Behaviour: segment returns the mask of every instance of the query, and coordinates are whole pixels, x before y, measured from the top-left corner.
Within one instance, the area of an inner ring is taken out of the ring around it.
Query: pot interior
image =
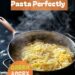
[[[38,30],[40,31],[34,31],[24,32],[15,36],[15,37],[11,42],[9,46],[9,53],[11,57],[14,61],[18,60],[22,60],[21,59],[20,55],[22,51],[21,51],[23,47],[25,47],[28,43],[35,42],[33,41],[38,40],[49,43],[54,43],[62,45],[66,47],[69,47],[71,51],[71,53],[72,51],[75,56],[75,45],[73,41],[69,38],[64,35],[61,34],[57,32],[52,32],[54,31],[50,32],[46,31],[42,31]]]

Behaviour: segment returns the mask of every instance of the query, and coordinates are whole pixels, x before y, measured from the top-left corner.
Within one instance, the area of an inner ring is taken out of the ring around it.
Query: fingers
[[[2,23],[5,19],[2,17],[0,17],[0,22]]]
[[[0,17],[0,20],[6,20],[2,17]]]
[[[2,17],[0,17],[0,23],[3,23],[1,24],[6,23],[8,22]]]

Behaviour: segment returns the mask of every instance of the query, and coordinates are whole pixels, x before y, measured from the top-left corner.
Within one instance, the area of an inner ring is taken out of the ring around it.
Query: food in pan
[[[66,47],[61,45],[55,44],[45,43],[40,41],[36,41],[32,43],[30,43],[22,49],[22,53],[21,54],[22,60],[26,60],[29,64],[31,64],[32,69],[38,71],[52,71],[64,68],[68,66],[72,63],[73,59],[73,55],[69,48]]]

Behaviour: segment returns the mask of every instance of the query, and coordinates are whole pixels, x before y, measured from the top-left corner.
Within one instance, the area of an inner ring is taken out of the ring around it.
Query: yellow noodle
[[[24,60],[28,61],[29,64],[31,64],[33,70],[42,71],[51,71],[60,69],[66,67],[72,63],[73,59],[72,60],[73,56],[72,52],[70,52],[70,49],[66,47],[56,44],[45,43],[40,41],[36,41],[33,43],[29,44],[22,49],[22,54],[21,52],[22,60]]]

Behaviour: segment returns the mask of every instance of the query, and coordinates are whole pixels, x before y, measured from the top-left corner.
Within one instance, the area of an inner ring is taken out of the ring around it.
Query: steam
[[[70,23],[69,25],[70,19],[67,13],[63,12],[51,11],[24,11],[23,14],[23,16],[19,18],[21,22],[16,29],[22,31],[36,30],[40,30],[41,29],[42,30],[55,31],[63,33],[65,32],[69,32],[70,28]]]

